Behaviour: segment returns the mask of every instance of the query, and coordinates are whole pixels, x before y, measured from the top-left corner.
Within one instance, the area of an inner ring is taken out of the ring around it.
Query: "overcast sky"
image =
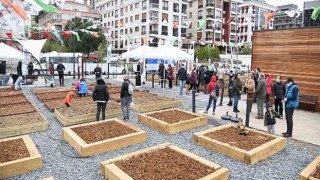
[[[269,4],[276,6],[284,5],[289,4],[294,4],[298,5],[298,9],[301,10],[303,10],[303,2],[309,1],[313,1],[311,0],[265,0],[265,2],[267,2]]]

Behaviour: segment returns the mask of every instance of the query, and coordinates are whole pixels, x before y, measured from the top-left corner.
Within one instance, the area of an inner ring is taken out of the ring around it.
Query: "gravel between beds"
[[[69,144],[64,141],[49,139],[48,134],[52,138],[61,139],[62,126],[52,113],[47,110],[43,103],[40,102],[31,91],[34,88],[23,88],[23,92],[36,109],[43,114],[45,118],[49,121],[49,131],[33,133],[30,135],[43,158],[43,168],[24,175],[19,176],[9,179],[26,180],[33,180],[52,176],[56,179],[60,180],[64,179],[73,180],[102,180],[105,178],[100,174],[99,167],[101,161],[116,157],[135,151],[167,142],[171,143],[215,163],[228,168],[230,171],[230,180],[285,179],[297,179],[300,172],[312,161],[320,154],[320,147],[299,141],[289,140],[285,149],[275,155],[252,166],[249,166],[241,162],[232,159],[224,155],[202,147],[191,142],[192,134],[200,131],[226,123],[225,121],[214,119],[209,119],[208,125],[171,135],[166,135],[137,122],[137,114],[134,112],[131,113],[129,123],[147,132],[148,137],[146,142],[141,144],[135,145],[110,152],[104,153],[87,158],[69,158],[62,153],[73,156],[79,156],[77,152],[71,148]],[[155,84],[156,89],[152,89],[150,84],[147,85],[150,92],[168,96],[182,98],[178,93],[178,88],[174,86],[176,92],[166,91],[163,93],[158,84]],[[191,111],[191,96],[182,95],[183,104],[180,108]],[[197,102],[197,109],[201,110],[206,106],[206,102]],[[65,81],[69,87],[76,80],[68,79]]]

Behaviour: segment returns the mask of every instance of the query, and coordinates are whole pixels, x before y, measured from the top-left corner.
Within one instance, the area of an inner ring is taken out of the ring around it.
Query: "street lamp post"
[[[77,35],[73,34],[73,41],[72,39],[73,43],[72,41],[73,45],[73,79],[75,79],[75,59],[76,61],[75,52],[75,40],[76,36]],[[76,15],[76,13],[77,9],[74,9],[74,16],[75,14],[74,19],[74,23],[73,21],[74,28],[75,30],[75,25],[76,19],[75,21]]]

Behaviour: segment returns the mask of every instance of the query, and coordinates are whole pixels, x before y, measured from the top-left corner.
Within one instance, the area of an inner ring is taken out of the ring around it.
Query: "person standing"
[[[210,107],[212,102],[213,102],[213,110],[212,115],[215,115],[215,111],[216,107],[217,99],[219,95],[219,88],[216,82],[216,77],[214,76],[212,76],[211,80],[208,86],[209,97],[209,101],[206,109],[204,113],[208,113],[208,111]]]
[[[268,102],[271,100],[269,99],[272,92],[272,74],[267,74],[266,83],[266,102]]]
[[[172,82],[174,78],[173,66],[172,68],[171,64],[169,64],[168,67],[168,74],[169,88],[170,90],[172,87]]]
[[[123,114],[124,118],[123,120],[127,121],[129,120],[130,112],[130,107],[132,100],[132,94],[129,93],[129,87],[131,82],[130,81],[128,77],[128,75],[124,75],[123,80],[124,78],[124,82],[122,84],[120,96],[121,100],[121,107]]]
[[[266,95],[266,82],[265,77],[263,73],[260,73],[258,80],[258,84],[256,90],[255,95],[257,103],[257,107],[258,113],[256,117],[254,118],[259,119],[263,119],[263,101]]]
[[[282,77],[279,75],[278,74],[276,81],[273,85],[272,88],[272,92],[274,97],[275,103],[275,110],[277,114],[277,117],[281,119],[283,118],[283,110],[282,101],[284,97],[286,92],[286,88],[284,83],[282,81]]]
[[[255,85],[255,89],[257,89],[259,79],[260,75],[261,71],[260,73],[260,68],[257,68],[255,74],[254,75]],[[256,102],[256,94],[254,97],[254,102]]]
[[[22,76],[22,62],[20,59],[17,66],[17,74],[18,76]]]
[[[14,85],[15,83],[15,91],[20,90],[22,89],[22,85],[23,77],[21,76],[19,76],[15,82]]]
[[[49,78],[50,86],[53,87],[54,81],[54,64],[51,62],[49,66],[49,68],[48,72]]]
[[[292,137],[293,125],[293,117],[294,109],[299,107],[299,90],[297,85],[294,81],[292,77],[288,77],[286,82],[287,84],[287,90],[285,96],[285,97],[283,100],[284,103],[285,101],[285,112],[287,124],[287,132],[282,133],[284,137]]]
[[[161,63],[159,67],[159,74],[158,74],[160,78],[160,82],[161,88],[165,88],[165,84],[166,76],[167,73],[164,65]]]
[[[98,63],[95,69],[94,68],[94,72],[96,79],[96,80],[101,77],[102,71],[101,66],[100,68]]]
[[[276,112],[272,109],[272,105],[271,102],[267,102],[266,105],[266,110],[264,122],[264,125],[268,127],[268,132],[271,134],[275,134],[275,130],[276,118],[275,120],[276,116]]]
[[[62,63],[61,60],[57,66],[57,69],[59,77],[60,86],[64,86],[64,73],[65,67]]]
[[[190,80],[190,86],[188,91],[192,90],[190,89],[196,90],[197,80],[197,78],[196,67],[194,67],[191,73]]]
[[[141,67],[140,62],[138,62],[137,67],[136,75],[139,76],[141,75]]]
[[[233,91],[233,87],[234,75],[232,70],[231,69],[229,76],[229,82],[228,89],[229,103],[226,105],[231,106],[232,106]]]
[[[27,67],[28,71],[28,75],[32,75],[33,71],[33,63],[31,62],[30,61]]]
[[[249,73],[248,78],[249,79],[245,82],[245,86],[247,89],[247,103],[249,106],[248,105],[249,109],[249,112],[251,112],[254,96],[255,88],[255,83],[253,79],[254,78],[252,74]]]
[[[211,79],[211,75],[209,69],[208,71],[208,66],[205,66],[204,69],[204,84],[205,88],[204,86],[205,92],[205,94],[209,93],[207,91],[208,84],[210,83]]]
[[[97,78],[97,84],[95,87],[92,95],[93,101],[97,103],[97,107],[96,120],[99,121],[100,113],[101,111],[102,113],[102,120],[105,120],[106,107],[109,100],[109,93],[108,88],[105,82],[101,77]]]
[[[237,76],[240,74],[236,73],[234,78],[233,93],[234,102],[233,107],[233,112],[237,113],[241,112],[238,109],[238,103],[241,98],[242,87],[242,83],[239,77]]]
[[[224,71],[223,67],[220,67],[218,71],[219,86],[222,87],[224,87]]]
[[[180,64],[180,68],[177,74],[177,78],[179,78],[180,82],[180,95],[182,95],[182,92],[184,88],[184,84],[187,78],[187,72],[185,68],[184,69],[184,64]]]
[[[3,62],[0,62],[0,74],[6,74],[6,66],[5,68],[6,64],[5,66],[5,61],[1,61]]]

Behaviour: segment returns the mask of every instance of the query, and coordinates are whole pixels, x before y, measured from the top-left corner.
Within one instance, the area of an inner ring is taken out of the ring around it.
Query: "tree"
[[[207,46],[201,46],[203,47],[198,47],[195,51],[195,56],[198,58],[199,62],[208,62],[208,59],[212,59],[216,61],[220,58],[220,52],[218,48],[214,48]]]
[[[42,51],[43,53],[55,51],[60,52],[68,52],[68,48],[63,45],[61,45],[57,42],[53,40],[47,40],[42,49]]]
[[[98,47],[98,58],[100,63],[102,63],[104,58],[106,55],[107,42],[105,41],[101,43],[100,43]]]
[[[252,49],[249,47],[245,47],[241,49],[240,54],[241,55],[251,55],[252,53]]]

